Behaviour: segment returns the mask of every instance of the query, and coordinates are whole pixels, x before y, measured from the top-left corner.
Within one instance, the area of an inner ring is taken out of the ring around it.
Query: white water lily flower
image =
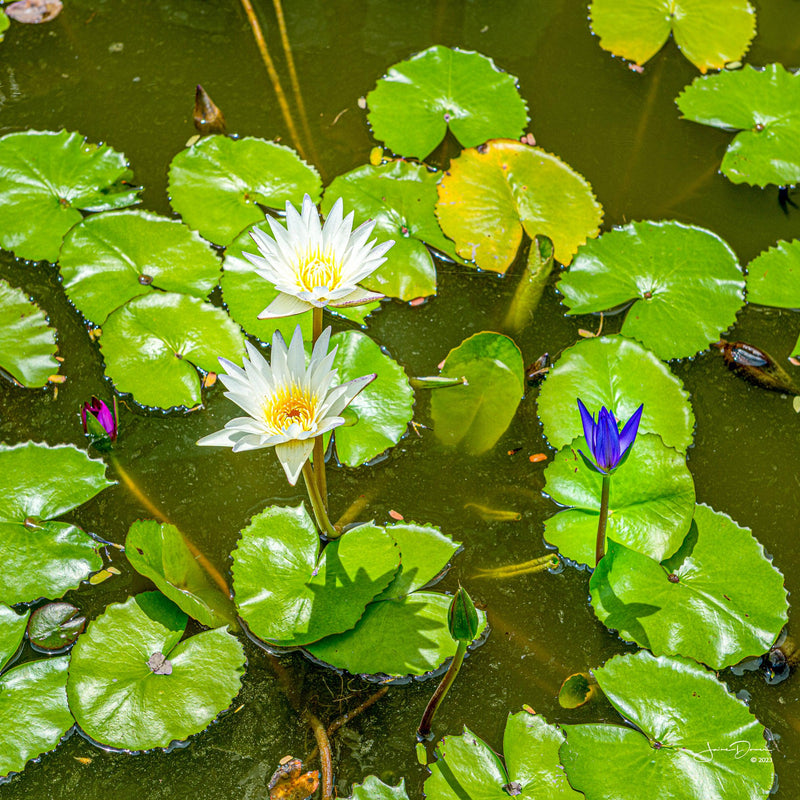
[[[367,241],[375,226],[374,220],[366,222],[353,231],[353,211],[343,218],[343,204],[341,198],[336,201],[322,227],[318,212],[310,197],[306,193],[300,214],[290,202],[286,202],[286,228],[272,217],[267,217],[273,236],[256,229],[251,234],[261,255],[244,254],[260,276],[271,282],[281,294],[259,315],[259,319],[289,316],[304,312],[314,307],[358,305],[380,299],[384,295],[360,288],[357,284],[372,273],[387,260],[384,255],[394,243],[393,239],[376,245],[376,240]]]
[[[299,324],[288,348],[280,332],[276,331],[272,338],[271,363],[267,362],[258,350],[247,341],[246,345],[249,358],[243,358],[243,369],[224,358],[218,359],[227,373],[218,376],[228,390],[225,395],[250,415],[231,419],[223,429],[199,440],[197,445],[232,446],[233,452],[273,447],[291,485],[295,484],[313,449],[314,438],[343,424],[345,420],[339,415],[362,389],[375,378],[373,374],[358,378],[338,386],[332,386],[338,371],[332,367],[337,347],[328,352],[331,329],[327,328],[315,343],[308,368],[305,359],[305,351]]]

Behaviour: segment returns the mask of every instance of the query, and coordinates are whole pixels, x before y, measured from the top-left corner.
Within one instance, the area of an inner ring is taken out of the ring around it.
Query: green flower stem
[[[329,518],[320,494],[314,468],[307,460],[303,467],[303,475],[314,515],[319,530],[329,539],[334,539],[340,536],[341,532],[336,530]]]
[[[225,579],[219,571],[196,545],[173,523],[166,516],[142,491],[134,480],[120,463],[118,458],[111,452],[109,456],[109,461],[114,470],[128,490],[147,511],[160,523],[173,525],[180,534],[184,542],[194,558],[219,588],[228,602],[230,613],[227,615],[232,626],[238,627],[236,620],[236,613],[231,603],[231,592]]]
[[[323,436],[317,436],[314,442],[313,458],[314,468],[320,495],[325,509],[327,512],[328,504],[327,487],[324,456],[324,445]],[[313,312],[313,329],[312,348],[322,334],[323,324],[323,308],[314,307]]]
[[[606,530],[608,514],[609,496],[611,477],[610,475],[603,475],[602,489],[600,511],[596,544],[596,564],[598,564],[605,554],[605,550]]]
[[[432,696],[426,708],[417,731],[418,738],[424,739],[430,736],[432,723],[435,715],[449,689],[455,680],[463,661],[467,647],[467,641],[459,641],[456,652],[450,665],[441,682]]]

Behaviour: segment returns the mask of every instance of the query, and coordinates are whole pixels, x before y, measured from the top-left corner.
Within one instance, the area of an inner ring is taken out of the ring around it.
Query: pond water
[[[605,210],[604,229],[636,219],[674,219],[706,227],[724,237],[744,264],[778,240],[800,238],[800,210],[780,211],[776,190],[734,185],[717,172],[730,134],[681,120],[673,99],[698,73],[670,42],[638,75],[603,50],[589,31],[586,5],[572,0],[443,0],[439,2],[306,0],[286,4],[287,25],[324,181],[366,162],[374,144],[358,101],[389,66],[435,43],[481,51],[518,78],[537,143],[587,177]],[[388,523],[390,509],[420,522],[434,523],[466,545],[441,585],[449,592],[462,582],[488,614],[493,631],[485,644],[469,657],[436,720],[436,734],[459,733],[465,724],[500,751],[506,715],[527,703],[554,723],[617,718],[608,704],[565,712],[555,698],[561,680],[629,648],[596,619],[588,603],[588,572],[572,569],[499,580],[475,578],[478,568],[522,562],[544,554],[543,521],[557,509],[542,493],[544,463],[530,463],[529,454],[552,453],[541,433],[534,389],[521,404],[512,425],[492,451],[475,459],[441,448],[428,428],[410,432],[378,465],[328,470],[331,508],[343,511],[363,493],[368,500],[362,517]],[[0,48],[0,134],[28,128],[77,130],[126,154],[144,191],[143,207],[168,215],[166,166],[194,132],[191,115],[195,83],[202,83],[225,113],[231,132],[290,141],[244,13],[235,0],[71,0],[57,20],[41,26],[13,25]],[[313,736],[291,708],[264,653],[247,642],[248,667],[236,714],[227,715],[183,749],[135,756],[102,752],[77,735],[0,790],[10,800],[129,798],[258,798],[282,755],[303,757],[314,748]],[[731,375],[716,352],[671,364],[690,393],[698,427],[688,458],[699,499],[751,528],[784,575],[791,602],[800,589],[797,537],[800,488],[799,419],[789,398],[750,386]],[[222,568],[249,518],[270,503],[297,504],[305,494],[288,486],[271,450],[240,454],[194,446],[197,439],[222,426],[233,408],[216,386],[200,411],[162,415],[122,402],[119,457],[153,501]],[[37,298],[56,328],[67,381],[57,390],[24,390],[0,382],[0,440],[85,443],[77,411],[92,394],[110,397],[98,352],[48,264],[23,263],[0,251],[0,276]],[[369,333],[412,375],[431,375],[450,349],[474,332],[499,329],[516,281],[440,262],[438,295],[419,308],[391,301],[369,320]],[[333,738],[338,793],[372,773],[391,783],[405,776],[410,797],[420,797],[426,772],[415,759],[415,730],[434,683],[399,686]],[[773,755],[780,783],[778,797],[795,797],[800,786],[800,704],[797,677],[769,687],[757,672],[736,678],[729,670],[720,675],[734,691],[749,691],[752,711],[780,740]],[[375,687],[313,665],[298,653],[281,660],[305,702],[331,720]],[[800,2],[771,0],[758,5],[758,34],[746,61],[800,65]],[[515,338],[527,363],[575,343],[579,328],[597,329],[596,317],[567,318],[551,283],[531,325]],[[747,306],[727,338],[755,343],[785,364],[800,328],[794,313]],[[144,509],[118,485],[81,508],[74,518],[86,528],[118,543]],[[122,575],[67,596],[91,615],[149,585],[119,555],[115,562]],[[272,5],[263,0],[257,8],[281,74],[285,74]],[[517,522],[484,522],[465,505],[471,502],[520,512]],[[417,392],[414,421],[430,426],[429,398]],[[619,330],[621,317],[606,317],[605,332]]]

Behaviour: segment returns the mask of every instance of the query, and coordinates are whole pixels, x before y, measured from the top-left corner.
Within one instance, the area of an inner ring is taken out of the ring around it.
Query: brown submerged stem
[[[166,516],[141,490],[134,480],[120,463],[118,458],[112,453],[109,459],[117,474],[130,492],[151,515],[161,523],[173,525],[180,534],[184,542],[194,558],[222,591],[227,599],[231,598],[230,590],[224,577],[199,548],[176,526]]]
[[[459,640],[456,652],[450,665],[441,682],[428,703],[417,731],[418,738],[424,739],[430,736],[433,719],[438,709],[456,678],[464,658],[467,647],[467,642]]]
[[[247,17],[257,45],[277,98],[282,115],[294,145],[302,158],[308,159],[296,128],[273,61],[269,53],[264,35],[250,0],[240,0]]]
[[[317,716],[307,711],[305,716],[315,736],[320,757],[321,767],[321,774],[322,800],[332,800],[333,796],[333,769],[330,742],[324,726]]]

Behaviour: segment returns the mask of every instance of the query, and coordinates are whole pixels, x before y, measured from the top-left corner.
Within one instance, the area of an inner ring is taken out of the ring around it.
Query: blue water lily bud
[[[613,413],[602,406],[596,422],[581,400],[577,400],[589,452],[588,456],[581,451],[578,451],[587,466],[591,469],[605,475],[610,474],[625,461],[636,437],[643,410],[643,404],[631,415],[620,433],[617,421]]]

